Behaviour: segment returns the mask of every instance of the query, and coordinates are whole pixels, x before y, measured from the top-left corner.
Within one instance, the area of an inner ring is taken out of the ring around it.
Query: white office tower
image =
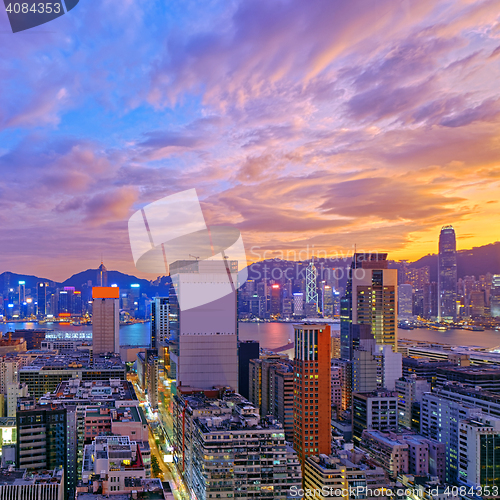
[[[223,386],[238,390],[237,325],[237,261],[225,260],[185,261],[174,262],[170,267],[171,274],[179,304],[179,313],[178,336],[171,344],[170,355],[170,362],[176,365],[177,385],[209,390],[215,386]]]
[[[237,336],[237,289],[248,277],[246,254],[239,229],[227,226],[207,226],[195,188],[161,198],[138,211],[129,219],[129,234],[132,252],[137,269],[144,272],[161,273],[168,269],[174,285],[179,312],[178,324],[169,320],[169,354],[172,374],[176,373],[178,386],[188,386],[199,389],[210,389],[215,385],[238,389]]]

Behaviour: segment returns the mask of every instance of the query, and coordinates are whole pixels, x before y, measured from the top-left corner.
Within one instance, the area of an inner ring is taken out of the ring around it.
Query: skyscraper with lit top
[[[441,228],[439,240],[438,273],[438,314],[439,320],[456,320],[457,284],[457,267],[456,244],[456,238],[454,228],[450,225]]]

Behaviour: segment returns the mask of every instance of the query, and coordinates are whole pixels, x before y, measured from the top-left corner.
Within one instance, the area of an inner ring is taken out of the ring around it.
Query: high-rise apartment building
[[[286,356],[274,355],[262,356],[261,359],[253,359],[249,362],[250,367],[249,371],[252,381],[250,393],[250,400],[254,405],[260,409],[261,416],[272,416],[277,419],[282,424],[288,441],[293,441],[293,431],[294,419],[293,415],[294,407],[294,376],[293,363]]]
[[[456,320],[457,303],[457,266],[456,243],[455,231],[452,226],[444,226],[441,230],[439,240],[438,271],[438,286],[439,290],[438,315],[439,319],[452,320]]]
[[[193,498],[201,500],[238,498],[247,500],[268,499],[285,500],[292,497],[291,490],[300,488],[302,476],[296,453],[287,445],[282,425],[270,417],[262,419],[257,408],[237,394],[216,395],[210,394],[184,395],[179,393],[174,399],[174,459],[183,472],[183,477]]]
[[[37,405],[33,399],[20,400],[16,416],[16,427],[17,439],[16,454],[18,458],[17,462],[18,468],[40,471],[62,467],[68,469],[67,437],[66,433],[67,419],[67,409]]]
[[[341,412],[345,411],[351,407],[352,389],[352,362],[344,359],[332,359],[331,362],[332,370],[337,367],[339,371],[338,375],[340,379],[341,393],[341,401],[340,406],[337,410]]]
[[[106,493],[107,496],[131,491],[134,486],[134,481],[146,478],[146,472],[139,444],[128,436],[97,436],[92,443],[85,446],[83,454],[82,481],[85,485],[99,477],[107,481],[102,486],[102,494]]]
[[[159,366],[158,351],[155,349],[146,349],[146,374],[147,396],[148,400],[152,409],[158,409],[158,388]]]
[[[482,415],[472,419],[462,420],[459,425],[458,460],[459,467],[458,472],[459,481],[464,484],[476,488],[489,486],[493,491],[493,487],[500,488],[500,419],[490,416]]]
[[[179,322],[170,337],[170,362],[176,375],[177,386],[186,386],[204,390],[217,386],[230,387],[236,391],[238,387],[238,361],[237,346],[238,336],[237,313],[237,278],[238,262],[230,260],[223,261],[179,261],[169,265],[179,306]],[[207,303],[204,302],[213,296],[220,297]]]
[[[115,353],[119,354],[119,310],[119,287],[94,287],[92,290],[93,303],[92,308],[92,320],[93,354],[94,356],[107,353]]]
[[[151,303],[151,339],[150,346],[154,349],[159,347],[159,345],[163,345],[169,337],[168,329],[169,325],[169,297],[155,297]]]
[[[294,355],[294,447],[302,466],[307,456],[331,453],[331,360],[330,356],[331,330],[329,325],[311,324],[294,325],[295,340]]]
[[[349,272],[345,297],[341,301],[341,354],[346,360],[349,353],[352,357],[352,325],[371,325],[371,332],[377,344],[386,345],[391,345],[395,352],[397,348],[397,339],[396,320],[398,299],[397,294],[397,269],[388,269],[387,253],[355,253]]]

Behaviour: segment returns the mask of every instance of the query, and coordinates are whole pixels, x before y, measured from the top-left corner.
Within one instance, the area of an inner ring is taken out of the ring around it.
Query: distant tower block
[[[314,265],[314,259],[312,259],[309,265],[306,270],[306,304],[308,304],[310,309],[313,304],[317,313],[318,301],[318,296],[316,283],[317,273],[316,267]]]
[[[107,287],[108,285],[107,269],[104,265],[102,260],[101,264],[98,269],[97,282],[98,286],[101,287]]]

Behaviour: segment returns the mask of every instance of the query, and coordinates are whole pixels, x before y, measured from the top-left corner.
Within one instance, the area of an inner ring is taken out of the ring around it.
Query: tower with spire
[[[108,285],[107,270],[103,263],[103,261],[101,258],[101,264],[98,269],[97,278],[97,286],[103,287],[107,287]]]

